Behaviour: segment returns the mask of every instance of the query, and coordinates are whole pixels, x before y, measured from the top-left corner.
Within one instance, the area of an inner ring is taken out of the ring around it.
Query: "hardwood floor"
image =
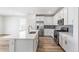
[[[62,48],[56,44],[54,40],[50,37],[41,37],[40,36],[39,41],[37,52],[64,52]]]

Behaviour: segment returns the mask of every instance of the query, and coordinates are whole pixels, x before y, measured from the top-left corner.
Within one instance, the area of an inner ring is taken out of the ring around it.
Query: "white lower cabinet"
[[[44,29],[44,36],[49,36],[54,37],[54,29]]]
[[[51,35],[54,39],[54,29],[52,29]]]
[[[38,41],[38,36],[36,36],[36,37],[33,41],[33,52],[36,52],[37,51]]]
[[[59,43],[62,48],[63,46],[63,42],[62,37],[63,36],[59,35]]]
[[[15,48],[15,39],[9,39],[9,52],[14,52]]]
[[[73,45],[73,40],[72,36],[66,35],[68,34],[60,33],[59,36],[59,43],[62,48],[67,52],[74,52]]]
[[[15,42],[14,52],[35,52],[37,50],[38,40],[36,39],[31,40],[33,39],[17,39]]]
[[[49,34],[49,29],[44,29],[44,36],[48,36]]]
[[[14,51],[17,52],[29,52],[33,51],[33,40],[29,40],[28,38],[28,40],[24,39],[17,39],[15,42],[15,47]]]
[[[36,52],[38,44],[38,35],[33,39],[9,39],[9,46],[8,49],[9,47],[8,51],[11,52]]]
[[[52,30],[50,29],[44,29],[44,35],[47,36],[51,36],[52,32],[51,34]]]
[[[67,37],[63,36],[62,37],[62,47],[66,52],[67,50],[67,46],[68,42]]]

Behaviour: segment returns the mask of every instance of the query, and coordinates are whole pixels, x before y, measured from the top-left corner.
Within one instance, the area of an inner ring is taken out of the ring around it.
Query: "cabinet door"
[[[15,46],[15,39],[9,39],[9,52],[14,52],[15,48],[14,50],[15,47],[14,44]]]
[[[65,42],[67,38],[61,34],[59,36],[59,43],[61,47],[65,50],[66,50],[66,42]]]
[[[46,25],[53,25],[53,17],[45,17],[44,21],[45,20],[46,21]]]
[[[33,47],[34,43],[33,45],[33,40],[27,39],[16,39],[15,44],[15,52],[33,52],[34,51]]]
[[[44,35],[47,36],[53,36],[54,35],[54,31],[51,29],[44,29]]]
[[[59,20],[63,18],[64,18],[64,9],[61,9],[57,14],[58,18],[57,19]]]
[[[37,48],[37,39],[33,40],[33,51],[35,52]]]
[[[68,25],[72,25],[73,23],[74,18],[75,20],[74,15],[75,17],[74,13],[75,15],[74,11],[74,7],[69,7],[68,10]]]
[[[61,9],[54,17],[54,25],[58,25],[58,20],[61,20],[59,19],[64,18],[64,9]]]
[[[44,29],[44,36],[47,36],[48,34],[48,33],[47,29]]]
[[[73,38],[69,36],[67,40],[67,44],[66,51],[69,52],[73,52],[74,51],[73,44],[74,46],[73,39]]]
[[[60,12],[60,18],[64,18],[64,7]]]
[[[59,43],[62,48],[63,43],[62,45],[62,37],[60,33],[59,38]]]
[[[67,52],[73,52],[74,50],[74,46],[73,48],[74,44],[72,36],[61,34],[59,34],[59,43],[62,48]]]
[[[57,24],[58,18],[58,16],[56,14],[54,17],[54,22],[53,20],[54,25],[59,25]]]
[[[67,48],[67,37],[64,35],[62,35],[62,47],[66,52]]]
[[[54,39],[54,29],[51,29],[51,35]]]
[[[68,20],[67,22],[68,18],[68,8],[65,7],[64,10],[64,25],[68,25]]]
[[[36,52],[38,45],[38,35],[36,35],[36,37],[33,41],[33,51]]]
[[[67,46],[68,40],[67,42],[67,37],[63,37],[64,41],[63,39],[63,48],[66,52],[67,50]]]
[[[44,35],[46,36],[50,36],[50,29],[44,29]]]
[[[68,36],[63,36],[63,49],[67,52],[72,52],[73,50],[73,45],[72,38],[71,38]]]
[[[60,20],[61,18],[61,12],[60,10],[57,14],[57,20]]]

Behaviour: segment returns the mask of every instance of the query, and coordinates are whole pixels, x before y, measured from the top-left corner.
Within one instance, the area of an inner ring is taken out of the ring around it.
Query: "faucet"
[[[30,24],[28,27],[28,32],[29,34],[32,28],[32,26]]]

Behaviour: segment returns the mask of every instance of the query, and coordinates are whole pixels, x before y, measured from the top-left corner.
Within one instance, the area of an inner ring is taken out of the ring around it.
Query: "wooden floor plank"
[[[39,41],[37,52],[64,52],[62,48],[55,43],[54,39],[53,39],[50,37],[41,37],[40,36]]]

